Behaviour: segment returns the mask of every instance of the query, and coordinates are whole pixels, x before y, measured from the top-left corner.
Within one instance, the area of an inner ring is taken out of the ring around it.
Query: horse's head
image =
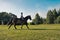
[[[28,19],[32,20],[30,15],[29,14]]]

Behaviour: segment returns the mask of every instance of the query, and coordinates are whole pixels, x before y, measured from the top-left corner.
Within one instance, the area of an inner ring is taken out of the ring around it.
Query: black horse
[[[9,27],[8,30],[13,24],[15,28],[16,29],[17,29],[16,26],[18,22],[21,26],[21,30],[24,24],[25,24],[28,29],[29,29],[27,21],[29,18],[31,21],[31,16],[29,15],[30,16],[26,16],[23,21],[21,18],[13,18],[9,21],[11,22],[8,22]]]

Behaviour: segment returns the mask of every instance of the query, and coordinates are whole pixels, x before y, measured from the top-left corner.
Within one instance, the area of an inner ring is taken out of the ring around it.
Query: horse
[[[14,28],[17,29],[16,26],[18,22],[21,26],[21,30],[24,24],[25,24],[28,29],[29,29],[27,21],[28,21],[28,19],[32,20],[30,15],[27,16],[23,18],[25,19],[23,20],[20,18],[14,18],[9,21],[11,22],[8,22],[9,27],[8,30],[13,24],[14,26]]]

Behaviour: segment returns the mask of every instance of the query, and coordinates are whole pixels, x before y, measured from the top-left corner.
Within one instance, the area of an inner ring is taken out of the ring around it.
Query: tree
[[[43,18],[43,24],[46,24],[46,18]]]
[[[41,17],[40,20],[40,24],[43,24],[44,19]]]
[[[1,25],[3,23],[4,25],[5,22],[3,21],[8,21],[5,19],[9,19],[6,17],[8,14],[7,12],[0,12],[0,21]]]
[[[57,18],[57,13],[56,9],[53,10],[54,20]]]
[[[32,22],[35,24],[40,24],[41,23],[39,14],[37,13],[35,16],[35,20],[34,18]]]
[[[53,13],[50,9],[47,14],[47,23],[50,24],[54,23],[54,18]]]
[[[60,16],[58,16],[56,22],[59,23],[60,23]]]
[[[10,13],[9,14],[11,18],[12,16],[16,18],[18,17],[14,14]]]
[[[58,11],[58,16],[60,16],[60,8]]]
[[[54,23],[56,23],[56,20],[58,16],[56,9],[54,9],[53,12],[54,19]]]
[[[0,12],[0,24],[3,24],[1,23],[6,24],[7,24],[7,23],[11,18],[12,16],[17,17],[17,16],[11,13],[4,12]]]

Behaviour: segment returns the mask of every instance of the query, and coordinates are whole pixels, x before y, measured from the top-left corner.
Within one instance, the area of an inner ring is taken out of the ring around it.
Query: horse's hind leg
[[[11,23],[8,29],[10,29],[10,28],[12,25],[12,23]]]

